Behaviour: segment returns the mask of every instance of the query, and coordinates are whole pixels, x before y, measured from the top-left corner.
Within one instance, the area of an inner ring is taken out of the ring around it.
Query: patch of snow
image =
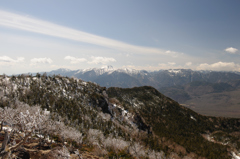
[[[101,68],[94,68],[86,69],[79,71],[79,73],[83,73],[91,71],[93,71],[97,74],[96,75],[100,76],[98,75],[101,75],[105,73],[109,73],[109,74],[115,71],[115,69],[111,66],[105,66]]]
[[[82,82],[82,84],[86,86],[87,84],[87,82]]]
[[[190,116],[191,119],[196,121],[196,119],[192,116]]]
[[[135,103],[133,103],[134,108],[135,107],[139,107],[139,105]]]
[[[172,69],[170,70],[168,70],[168,72],[177,74],[182,72],[180,71],[182,70]]]
[[[233,158],[231,159],[240,159],[240,154],[236,154],[235,152],[232,152],[232,156]]]
[[[55,143],[55,141],[50,139],[48,135],[47,138],[44,140],[48,140],[46,141],[50,143],[51,141],[51,143]]]
[[[10,132],[12,129],[11,127],[3,127],[3,130],[6,130]]]
[[[75,74],[83,73],[84,70],[80,69],[79,70],[78,69],[76,73],[73,74]]]
[[[9,81],[11,79],[9,77],[5,77],[5,81]]]
[[[122,116],[124,116],[128,113],[127,112],[126,110],[122,110]]]
[[[47,111],[46,107],[44,110],[44,114],[47,115],[51,114],[50,113],[50,111]]]
[[[115,71],[124,73],[129,74],[138,74],[140,71],[133,69],[126,68],[122,69],[118,69]]]
[[[44,136],[39,134],[36,134],[36,136],[38,136],[40,138],[44,138]]]
[[[109,65],[107,66],[102,67],[100,68],[106,71],[110,71],[114,70],[113,66]]]
[[[13,84],[13,91],[16,91],[18,86],[15,84]]]

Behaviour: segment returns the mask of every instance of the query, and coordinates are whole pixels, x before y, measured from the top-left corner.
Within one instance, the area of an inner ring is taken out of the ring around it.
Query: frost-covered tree
[[[79,144],[82,144],[82,140],[83,138],[82,133],[74,128],[63,125],[60,127],[61,131],[59,134],[61,135],[61,137],[65,139],[69,139],[74,141]]]
[[[153,151],[155,150],[150,150],[148,153],[148,158],[151,159],[166,159],[165,155],[163,151],[159,152]]]
[[[30,136],[34,133],[42,131],[40,130],[46,125],[44,125],[49,118],[48,119],[49,114],[45,112],[42,112],[39,106],[31,107],[29,105],[21,103],[22,102],[17,102],[16,109],[14,109],[6,107],[4,109],[0,109],[0,113],[1,121],[2,123],[6,123],[8,126],[5,131],[4,144],[2,144],[1,153],[0,151],[0,156],[4,156],[9,155],[12,151],[16,149],[20,146],[25,143],[29,136]],[[11,143],[8,143],[11,136],[15,135],[15,134],[19,136],[22,140],[17,144],[15,145]],[[24,137],[22,137],[18,134],[22,133]]]
[[[67,148],[65,147],[67,146],[63,146],[63,148],[55,151],[54,153],[54,157],[58,159],[70,159],[70,154]]]
[[[104,137],[103,132],[99,130],[95,129],[89,129],[87,136],[88,142],[92,145],[96,146],[101,147],[102,142],[103,144]]]
[[[28,105],[17,101],[15,104],[16,108],[15,109],[7,107],[3,108],[0,108],[0,117],[1,123],[5,123],[9,126],[5,127],[5,135],[3,144],[0,152],[0,156],[8,156],[11,152],[11,151],[15,150],[19,147],[26,142],[26,141],[30,136],[35,135],[39,136],[42,143],[42,136],[54,134],[59,135],[63,138],[72,140],[79,144],[83,143],[82,142],[82,135],[79,131],[74,128],[66,126],[63,122],[59,121],[55,121],[49,118],[51,117],[50,112],[41,109],[40,106],[33,106],[31,107]],[[22,140],[17,144],[9,143],[9,139],[15,135],[19,136]],[[57,153],[65,159],[67,152],[66,154],[65,148]]]
[[[130,146],[129,150],[130,154],[137,157],[137,158],[142,157],[146,157],[145,147],[142,145],[136,142],[132,142],[134,143]]]
[[[119,151],[123,150],[128,148],[130,144],[129,143],[129,142],[122,140],[124,139],[119,139],[111,137],[108,137],[108,138],[104,140],[104,146],[107,150],[114,151],[116,154],[120,152]]]

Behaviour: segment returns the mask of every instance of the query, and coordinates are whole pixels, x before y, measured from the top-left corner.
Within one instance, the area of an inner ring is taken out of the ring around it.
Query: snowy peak
[[[182,72],[181,69],[169,69],[168,72],[171,73],[177,74]]]
[[[135,74],[137,74],[141,72],[139,71],[134,69],[125,68],[121,69],[118,69],[115,71],[125,73],[130,75]]]
[[[107,71],[114,70],[113,66],[109,65],[106,66],[101,67],[101,69],[103,69]]]
[[[97,76],[98,75],[101,75],[105,73],[114,71],[114,70],[113,66],[109,66],[111,65],[107,66],[104,66],[100,68],[93,68],[81,70],[80,70],[76,73],[82,73],[83,74],[87,72],[95,72]]]
[[[100,69],[96,69],[97,73],[98,71],[100,75],[104,74],[105,73],[109,73],[109,74],[115,71],[116,70],[112,67],[114,66],[109,65],[107,66],[101,67]]]

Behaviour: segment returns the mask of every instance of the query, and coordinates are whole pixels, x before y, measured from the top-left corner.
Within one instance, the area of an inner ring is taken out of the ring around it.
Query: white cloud
[[[113,49],[118,50],[129,53],[144,54],[158,54],[176,57],[179,53],[171,51],[167,51],[157,48],[139,46],[133,45],[119,41],[99,36],[85,32],[69,28],[52,23],[34,18],[29,17],[16,14],[0,10],[0,26],[4,26],[6,27],[38,33],[61,38],[68,39],[81,42],[88,43]]]
[[[179,57],[177,56],[181,55],[183,54],[178,52],[167,50],[165,53],[173,57]]]
[[[70,56],[67,56],[63,59],[68,60],[70,60],[71,65],[72,64],[76,64],[81,62],[85,62],[88,61],[84,58],[78,58]]]
[[[168,62],[168,64],[174,66],[172,65],[176,65],[176,63],[174,62]]]
[[[19,62],[23,62],[24,61],[24,57],[19,57],[15,60],[7,56],[0,56],[0,64],[3,65],[11,65],[15,64]]]
[[[105,57],[98,57],[92,56],[91,58],[92,60],[87,63],[92,64],[106,64],[111,62],[115,62],[117,61],[113,58]]]
[[[225,51],[231,53],[231,54],[235,54],[238,50],[238,49],[231,47],[229,47],[225,49]]]
[[[45,58],[47,57],[43,58],[35,58],[31,59],[31,61],[30,65],[44,64],[51,64],[53,62],[51,58]]]
[[[184,68],[178,64],[177,64],[174,62],[169,62],[167,63],[159,63],[157,68],[159,68],[156,70],[163,69],[165,70],[166,69],[175,69]]]
[[[222,71],[240,71],[240,65],[238,64],[233,63],[235,62],[221,62],[221,61],[216,63],[210,64],[204,63],[200,64],[197,68],[197,70],[207,70]]]
[[[168,62],[169,63],[159,63],[158,65],[160,70],[161,69],[172,69],[173,68],[173,64],[172,64]]]
[[[191,66],[192,64],[192,62],[188,62],[184,65],[187,66]]]

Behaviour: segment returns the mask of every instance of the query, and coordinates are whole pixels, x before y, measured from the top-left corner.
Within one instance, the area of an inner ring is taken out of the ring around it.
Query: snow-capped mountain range
[[[130,74],[137,74],[143,71],[140,71],[133,69],[126,68],[122,69],[116,69],[112,67],[114,66],[108,65],[110,66],[106,66],[99,68],[95,68],[83,69],[73,70],[62,68],[48,72],[49,75],[58,74],[69,74],[70,72],[74,75],[72,76],[77,76],[79,74],[83,74],[89,72],[95,72],[96,75],[99,76],[106,73],[107,74],[112,74],[114,72],[120,72]]]
[[[59,75],[79,78],[85,81],[95,82],[102,86],[109,87],[119,87],[128,88],[140,86],[146,86],[144,85],[152,86],[158,89],[163,87],[167,87],[181,85],[196,81],[202,81],[214,83],[227,82],[240,79],[240,74],[232,72],[227,72],[205,71],[195,71],[188,69],[174,69],[154,71],[138,70],[126,68],[120,69],[116,69],[111,66],[104,66],[106,67],[98,68],[83,69],[75,70],[63,69],[63,68],[51,71],[46,73],[49,75]]]

